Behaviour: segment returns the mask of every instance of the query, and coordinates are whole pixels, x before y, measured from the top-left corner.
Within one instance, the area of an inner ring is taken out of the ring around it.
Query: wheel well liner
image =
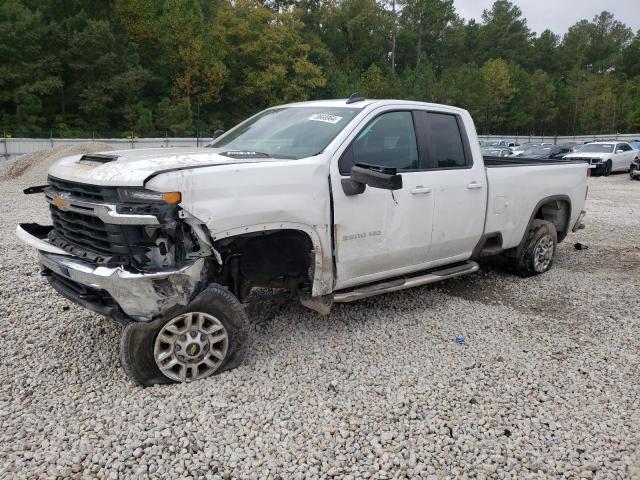
[[[556,229],[558,237],[558,242],[561,242],[569,232],[570,228],[569,226],[572,208],[571,199],[566,195],[553,195],[545,198],[539,201],[533,211],[528,224],[529,226],[534,219],[546,220],[553,223]]]
[[[243,279],[256,286],[269,287],[297,287],[313,281],[313,254],[314,249],[312,240],[306,232],[292,229],[270,230],[240,234],[215,241],[216,249],[221,253],[224,265],[230,268],[230,274],[234,276],[233,269],[237,268]],[[230,265],[235,261],[239,262],[236,266]]]

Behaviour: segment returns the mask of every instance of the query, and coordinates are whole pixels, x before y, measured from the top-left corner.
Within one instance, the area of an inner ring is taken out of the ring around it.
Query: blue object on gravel
[[[456,337],[455,340],[456,343],[462,345],[466,344],[465,343],[465,341],[463,337]]]

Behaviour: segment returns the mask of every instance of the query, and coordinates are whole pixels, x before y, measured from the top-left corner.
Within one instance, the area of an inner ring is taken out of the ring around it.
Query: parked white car
[[[564,157],[565,159],[582,160],[588,163],[594,174],[607,176],[613,172],[628,172],[633,161],[638,158],[639,151],[632,148],[627,142],[605,141],[599,141],[586,144],[578,148],[576,152],[568,154]]]
[[[89,309],[125,323],[119,352],[124,370],[139,384],[193,381],[237,366],[248,343],[249,322],[242,304],[254,286],[295,290],[304,305],[327,315],[333,302],[347,302],[477,272],[479,256],[503,254],[522,275],[541,274],[551,268],[557,243],[582,226],[587,185],[587,168],[584,162],[489,159],[484,163],[473,122],[467,111],[449,106],[406,101],[353,99],[298,103],[272,108],[255,115],[213,141],[209,148],[127,150],[67,157],[51,168],[47,185],[30,188],[25,193],[43,192],[50,206],[53,225],[20,224],[16,235],[38,250],[42,272],[61,295]]]

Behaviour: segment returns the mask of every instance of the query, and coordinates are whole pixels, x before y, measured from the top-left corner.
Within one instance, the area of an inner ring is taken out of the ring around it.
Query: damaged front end
[[[179,207],[180,196],[178,192],[163,193],[137,188],[104,187],[70,182],[50,177],[44,192],[50,207],[53,226],[45,227],[33,224],[18,225],[17,235],[26,243],[38,249],[42,273],[59,293],[70,300],[96,312],[120,321],[149,321],[160,316],[174,305],[185,305],[206,286],[211,259],[215,257],[208,232],[204,226]]]

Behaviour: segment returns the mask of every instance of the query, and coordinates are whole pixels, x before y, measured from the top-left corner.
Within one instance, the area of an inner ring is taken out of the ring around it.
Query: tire
[[[557,233],[554,225],[550,222],[544,220],[534,219],[531,224],[521,244],[517,250],[514,264],[516,273],[524,277],[542,274],[549,270],[553,263],[557,246]],[[541,249],[550,248],[550,253],[545,253],[543,263],[540,258]]]
[[[241,363],[248,340],[250,327],[248,317],[238,299],[226,288],[218,284],[211,284],[186,306],[177,306],[167,311],[163,318],[150,322],[132,322],[122,330],[120,346],[120,361],[125,373],[136,383],[143,386],[167,383],[189,382],[218,374],[236,367]],[[167,368],[173,363],[173,368]],[[190,357],[187,351],[194,356]]]
[[[606,177],[610,176],[610,175],[612,171],[612,164],[611,160],[609,160],[604,164],[603,171],[603,175]]]

